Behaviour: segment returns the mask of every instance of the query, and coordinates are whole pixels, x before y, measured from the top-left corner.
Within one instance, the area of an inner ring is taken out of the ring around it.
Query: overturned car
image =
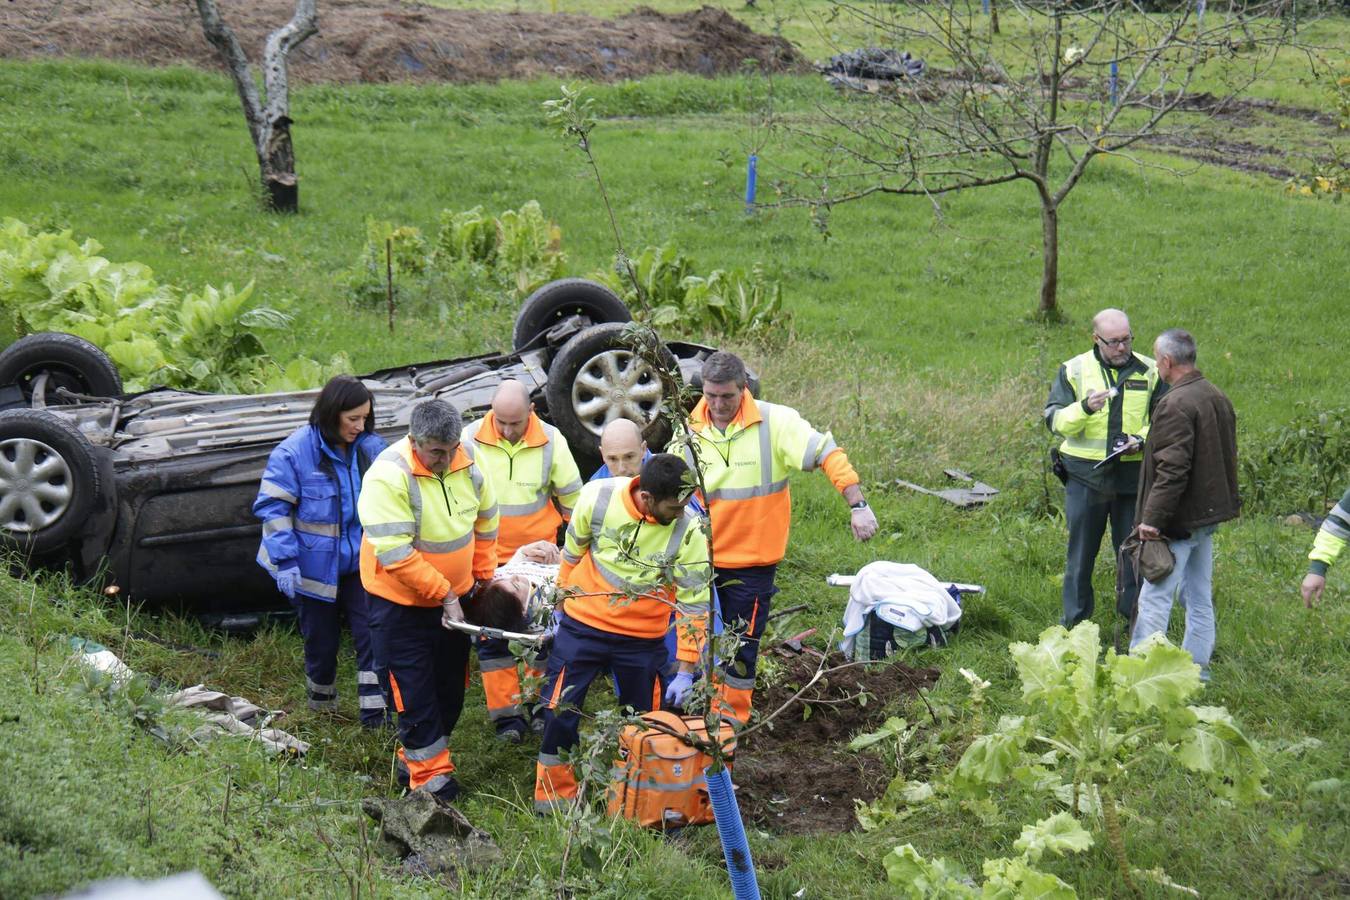
[[[278,595],[266,573],[254,562],[262,528],[250,511],[269,452],[307,420],[318,390],[259,395],[218,395],[160,388],[124,396],[116,368],[100,349],[72,335],[48,333],[23,337],[0,354],[0,545],[37,565],[69,565],[79,580],[100,577],[138,601],[175,604],[200,612],[224,611],[277,602]],[[405,435],[412,407],[428,398],[446,399],[472,420],[486,413],[496,387],[505,379],[517,379],[529,388],[539,413],[567,438],[584,474],[598,466],[598,436],[605,423],[620,416],[651,424],[665,396],[661,378],[623,339],[628,307],[606,287],[579,278],[546,284],[527,299],[515,319],[511,352],[399,366],[360,376],[375,395],[376,429],[391,443]],[[711,347],[669,341],[667,365],[692,386]]]

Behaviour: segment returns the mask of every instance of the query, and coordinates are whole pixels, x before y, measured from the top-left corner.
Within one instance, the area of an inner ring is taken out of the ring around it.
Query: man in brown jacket
[[[1146,540],[1168,539],[1176,562],[1171,574],[1156,584],[1145,580],[1138,599],[1137,616],[1131,643],[1132,648],[1154,633],[1166,633],[1174,596],[1178,597],[1186,615],[1183,645],[1200,667],[1202,680],[1209,680],[1209,663],[1215,641],[1215,621],[1212,598],[1212,536],[1218,524],[1239,515],[1235,413],[1230,400],[1195,368],[1196,344],[1189,332],[1174,328],[1159,336],[1153,348],[1159,375],[1170,387],[1157,405],[1146,444],[1136,517],[1140,536]]]

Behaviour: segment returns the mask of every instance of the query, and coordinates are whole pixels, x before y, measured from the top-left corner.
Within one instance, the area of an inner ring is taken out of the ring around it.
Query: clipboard
[[[1119,458],[1129,452],[1135,452],[1142,449],[1142,445],[1135,446],[1128,440],[1117,449],[1108,454],[1105,458],[1094,465],[1092,469],[1097,470],[1109,462]]]

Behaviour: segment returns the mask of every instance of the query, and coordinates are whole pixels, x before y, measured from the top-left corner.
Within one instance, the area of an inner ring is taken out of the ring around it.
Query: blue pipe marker
[[[761,900],[750,850],[733,788],[729,770],[724,767],[714,774],[710,768],[704,770],[707,787],[733,890],[734,900]]]
[[[1117,105],[1118,101],[1118,65],[1117,61],[1113,60],[1110,65],[1109,86],[1110,101],[1113,106]]]
[[[990,0],[982,0],[982,9],[984,14],[989,14],[990,10]]]
[[[757,154],[751,154],[748,159],[745,197],[746,213],[753,213],[756,198],[757,176]]]

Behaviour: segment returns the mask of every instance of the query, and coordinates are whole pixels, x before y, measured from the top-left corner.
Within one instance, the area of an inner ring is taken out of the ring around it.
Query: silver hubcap
[[[0,443],[0,526],[11,532],[35,532],[47,527],[59,519],[69,508],[73,493],[71,472],[64,459],[48,445],[34,439],[11,439]]]
[[[636,422],[647,423],[658,413],[663,394],[660,379],[648,363],[628,350],[615,349],[602,352],[591,358],[579,371],[572,388],[573,409],[578,418],[592,433],[599,435],[606,423],[618,418],[628,418]]]

